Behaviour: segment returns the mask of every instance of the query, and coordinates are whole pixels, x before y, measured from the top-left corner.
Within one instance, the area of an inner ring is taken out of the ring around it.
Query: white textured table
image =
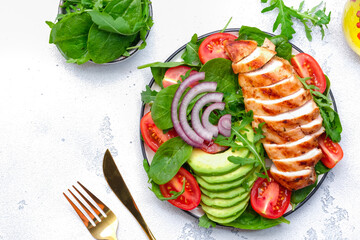
[[[261,14],[262,4],[258,1],[233,1],[187,0],[179,1],[153,0],[154,20],[155,24],[148,39],[148,46],[132,58],[123,63],[108,65],[97,65],[89,63],[80,66],[66,63],[54,45],[47,44],[50,30],[44,21],[56,19],[58,0],[22,1],[3,1],[0,10],[1,33],[0,42],[0,67],[1,71],[0,102],[0,190],[0,240],[24,239],[28,240],[49,239],[91,239],[90,235],[61,193],[79,180],[108,205],[118,215],[120,224],[117,234],[120,239],[147,239],[135,220],[107,186],[102,173],[102,159],[106,148],[110,149],[144,217],[157,239],[358,239],[360,231],[359,168],[360,125],[359,120],[360,58],[351,51],[343,39],[341,24],[343,1],[327,0],[327,9],[332,11],[332,19],[323,41],[316,29],[311,43],[307,41],[301,25],[294,23],[298,32],[292,42],[315,57],[332,81],[332,90],[335,96],[344,129],[341,144],[345,153],[344,159],[328,176],[319,190],[303,207],[289,217],[291,224],[260,231],[244,231],[221,227],[206,229],[197,227],[197,220],[169,204],[158,201],[152,192],[148,190],[147,177],[142,167],[142,157],[139,137],[140,93],[151,78],[150,69],[138,70],[136,66],[156,61],[163,61],[174,51],[188,41],[195,32],[201,35],[214,30],[222,29],[230,17],[234,18],[228,27],[255,26],[271,33],[276,12]],[[288,4],[298,5],[300,1],[288,1]],[[311,8],[315,2],[307,1]]]

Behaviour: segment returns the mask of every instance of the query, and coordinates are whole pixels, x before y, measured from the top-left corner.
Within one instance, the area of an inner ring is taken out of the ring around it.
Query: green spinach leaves
[[[66,0],[62,6],[65,10],[65,14],[59,14],[57,18],[57,23],[46,22],[52,29],[49,42],[54,43],[65,58],[69,62],[81,64],[91,60],[96,63],[103,63],[110,62],[122,56],[128,56],[131,49],[143,49],[146,45],[145,38],[153,23],[149,13],[149,0],[113,0],[109,1],[89,0]],[[143,41],[140,45],[135,45],[141,40]]]

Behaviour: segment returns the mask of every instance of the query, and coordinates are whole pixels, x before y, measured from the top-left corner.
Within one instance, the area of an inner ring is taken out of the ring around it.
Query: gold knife
[[[117,167],[109,150],[107,149],[104,156],[103,165],[103,170],[105,178],[110,187],[119,199],[132,214],[141,226],[150,240],[156,240],[149,228],[145,222],[130,193]]]

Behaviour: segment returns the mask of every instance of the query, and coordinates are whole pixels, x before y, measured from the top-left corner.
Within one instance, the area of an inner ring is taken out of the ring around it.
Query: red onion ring
[[[217,87],[217,83],[215,82],[203,82],[198,84],[189,90],[185,95],[182,100],[179,110],[179,116],[180,124],[186,135],[193,141],[199,144],[203,144],[204,140],[205,139],[200,136],[192,129],[187,120],[187,109],[191,101],[198,95],[202,93],[215,91]],[[212,136],[209,137],[212,138]]]
[[[214,103],[206,108],[203,113],[201,120],[204,127],[206,129],[211,132],[212,132],[214,137],[217,137],[218,133],[218,127],[210,123],[209,120],[210,113],[214,110],[224,110],[225,106],[225,103],[219,102],[215,103]]]
[[[216,102],[221,102],[223,98],[223,93],[208,93],[199,99],[195,104],[192,110],[191,116],[191,120],[192,126],[195,131],[198,135],[204,139],[209,142],[211,141],[213,136],[217,135],[218,128],[215,127],[216,131],[216,133],[211,131],[209,131],[209,129],[204,128],[203,125],[200,120],[200,112],[206,104]]]
[[[223,116],[219,119],[218,125],[219,133],[226,137],[230,137],[231,135],[231,115],[229,114],[227,114]]]
[[[187,143],[192,146],[197,147],[201,147],[201,144],[196,143],[187,136],[182,128],[178,118],[178,111],[177,113],[178,104],[182,95],[187,88],[188,87],[192,84],[205,79],[205,74],[204,72],[200,72],[194,74],[190,76],[181,83],[175,94],[172,102],[171,111],[171,116],[173,124],[175,130],[182,139]]]

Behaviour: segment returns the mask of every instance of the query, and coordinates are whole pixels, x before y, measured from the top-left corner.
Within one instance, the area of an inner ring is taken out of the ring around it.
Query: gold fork
[[[100,219],[100,222],[91,212],[68,188],[68,190],[95,224],[95,227],[82,212],[68,197],[65,193],[63,193],[65,197],[69,202],[81,219],[91,234],[95,239],[110,240],[117,240],[116,232],[118,225],[118,221],[114,213],[103,203],[94,195],[79,182],[77,182],[94,201],[98,206],[104,213],[105,213],[106,217],[74,186],[73,187],[76,191],[86,202]]]

